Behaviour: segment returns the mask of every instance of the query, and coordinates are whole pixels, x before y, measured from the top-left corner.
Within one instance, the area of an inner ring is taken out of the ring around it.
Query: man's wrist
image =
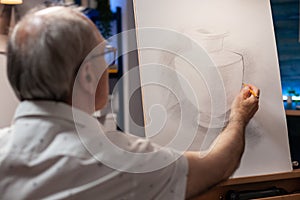
[[[240,115],[234,115],[230,116],[229,120],[229,124],[241,126],[241,127],[245,128],[247,124],[247,121]]]

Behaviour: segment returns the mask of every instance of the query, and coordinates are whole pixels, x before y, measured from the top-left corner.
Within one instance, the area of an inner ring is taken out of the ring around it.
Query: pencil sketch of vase
[[[193,67],[189,66],[180,59],[175,59],[175,67],[176,71],[188,79],[195,92],[198,103],[199,115],[198,124],[203,127],[217,128],[224,127],[227,123],[229,118],[230,108],[235,96],[238,94],[242,86],[244,66],[243,63],[243,57],[241,54],[228,50],[223,46],[224,40],[229,34],[225,32],[221,33],[214,33],[201,29],[195,29],[185,32],[189,37],[201,47],[205,50],[215,66],[209,66],[201,67],[201,70],[206,70],[205,74],[212,77],[219,77],[222,81],[216,82],[216,84],[208,86],[206,82],[206,77],[201,77]],[[222,106],[224,108],[218,108],[218,106],[214,105],[216,109],[212,114],[211,91],[221,87],[224,88],[225,102]],[[217,85],[221,82],[224,85]],[[216,72],[218,72],[218,76],[216,76]]]

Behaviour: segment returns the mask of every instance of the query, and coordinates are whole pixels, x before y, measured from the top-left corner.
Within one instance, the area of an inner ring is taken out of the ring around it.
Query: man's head
[[[52,7],[37,11],[33,11],[28,14],[17,24],[12,33],[8,44],[7,69],[8,78],[17,96],[21,100],[43,100],[60,101],[68,103],[72,103],[72,91],[74,80],[81,64],[91,50],[104,41],[99,32],[89,19],[80,13],[69,8],[61,7]]]

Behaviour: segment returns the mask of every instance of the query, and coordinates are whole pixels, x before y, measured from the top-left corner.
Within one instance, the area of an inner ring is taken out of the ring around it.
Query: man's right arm
[[[240,93],[235,99],[232,105],[230,117],[228,125],[218,137],[208,152],[203,155],[199,152],[186,152],[185,155],[188,160],[189,166],[186,194],[186,198],[192,197],[204,191],[223,180],[228,179],[237,168],[244,150],[245,142],[245,128],[249,121],[254,115],[258,109],[258,98],[252,95],[250,91],[250,87],[259,96],[259,90],[254,86],[250,85],[242,89]]]

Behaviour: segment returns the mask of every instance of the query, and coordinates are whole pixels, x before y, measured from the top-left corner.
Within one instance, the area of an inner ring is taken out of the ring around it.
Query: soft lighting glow
[[[287,100],[287,96],[283,95],[283,100],[286,101]]]
[[[0,0],[0,3],[3,4],[8,4],[12,5],[21,4],[23,3],[23,0]]]
[[[300,96],[292,96],[292,100],[300,100]],[[285,95],[283,95],[283,100],[287,100],[289,98]]]

